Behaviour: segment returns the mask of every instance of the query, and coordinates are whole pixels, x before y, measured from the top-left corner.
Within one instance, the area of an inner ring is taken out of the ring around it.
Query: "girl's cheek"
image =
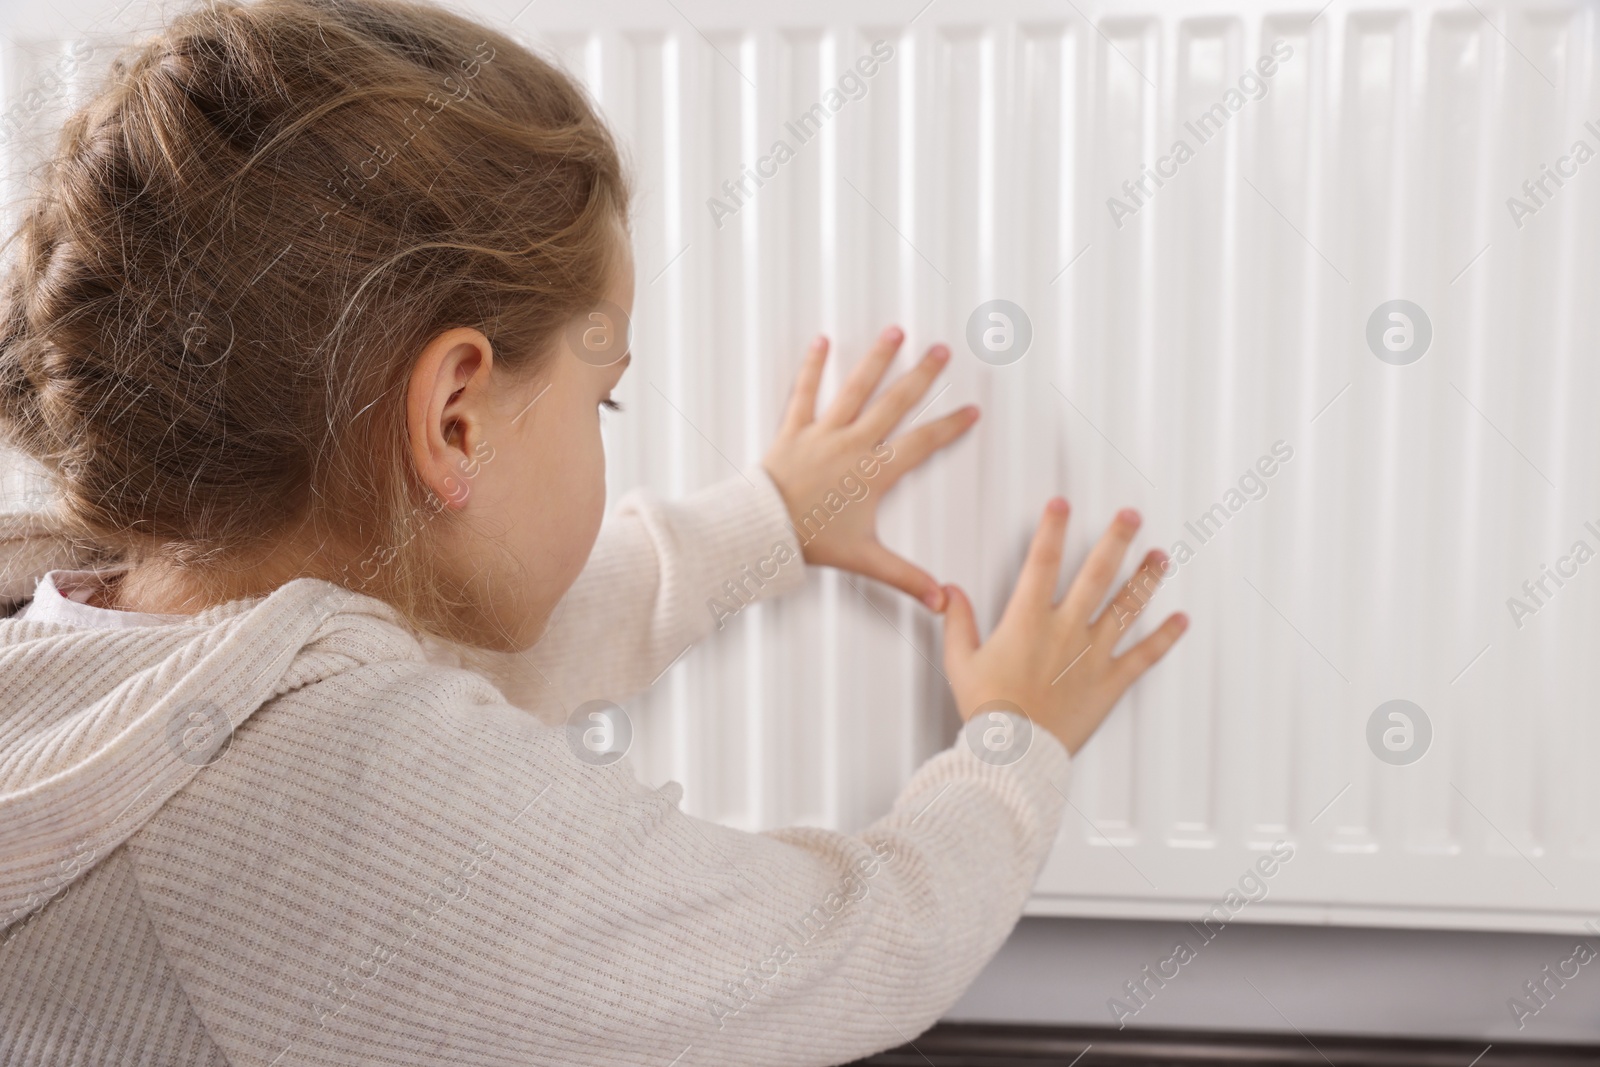
[[[573,499],[585,501],[586,513],[582,527],[588,530],[587,544],[581,547],[585,553],[592,546],[604,517],[606,498],[606,468],[604,447],[596,433],[595,441],[583,466],[583,485],[575,486]]]

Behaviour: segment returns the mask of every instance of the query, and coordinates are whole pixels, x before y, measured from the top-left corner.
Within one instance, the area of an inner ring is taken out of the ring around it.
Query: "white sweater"
[[[114,627],[40,601],[38,617],[0,618],[0,1061],[8,1065],[125,1064],[471,1064],[764,1065],[835,1064],[912,1039],[952,1004],[1011,931],[1059,823],[1068,760],[1061,744],[1040,730],[1020,763],[993,767],[958,744],[923,765],[886,816],[856,836],[807,828],[747,834],[683,815],[676,785],[654,790],[637,781],[626,758],[603,767],[576,758],[555,722],[587,698],[627,699],[712,628],[706,599],[781,542],[798,554],[779,493],[756,469],[675,504],[632,493],[613,516],[543,641],[524,654],[456,659],[456,650],[418,640],[384,603],[311,578],[179,619],[149,617]],[[43,574],[80,564],[43,518],[0,519],[0,612],[31,596]],[[210,728],[230,742],[206,763],[183,732]],[[770,596],[804,581],[798,556],[760,591]]]

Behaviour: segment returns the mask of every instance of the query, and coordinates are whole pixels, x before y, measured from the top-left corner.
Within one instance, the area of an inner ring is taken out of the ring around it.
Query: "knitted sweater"
[[[630,493],[607,524],[585,568],[536,647],[516,655],[473,655],[416,637],[384,602],[310,578],[176,620],[107,629],[14,617],[0,619],[0,1062],[10,1065],[127,1064],[467,1064],[837,1064],[912,1039],[953,1003],[1011,931],[1058,826],[1068,757],[1059,741],[1039,730],[1021,762],[996,767],[958,743],[922,766],[885,816],[857,835],[802,828],[747,834],[684,815],[675,783],[656,790],[638,782],[626,758],[607,764],[578,758],[559,720],[591,697],[620,701],[644,689],[713,623],[705,601],[782,543],[795,558],[753,593],[772,596],[801,584],[803,566],[778,491],[759,468],[673,504]],[[43,573],[75,563],[70,546],[40,517],[0,519],[0,603],[27,600]]]

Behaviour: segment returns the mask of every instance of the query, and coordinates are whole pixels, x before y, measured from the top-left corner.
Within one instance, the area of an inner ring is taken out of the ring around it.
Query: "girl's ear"
[[[488,412],[489,380],[493,365],[493,349],[485,335],[473,328],[452,328],[432,339],[420,352],[408,382],[406,402],[407,431],[412,460],[423,483],[449,508],[463,508],[470,495],[469,474],[474,453],[484,443]]]

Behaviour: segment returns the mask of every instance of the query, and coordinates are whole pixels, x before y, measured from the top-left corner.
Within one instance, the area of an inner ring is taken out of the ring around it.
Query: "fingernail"
[[[825,347],[828,342],[826,335],[820,334],[816,336],[813,342],[813,347]]]
[[[925,593],[922,600],[933,612],[940,612],[944,609],[945,595],[944,587],[934,586]]]
[[[1179,613],[1174,616],[1176,623],[1176,627],[1180,633],[1184,631],[1189,627],[1189,619],[1187,615],[1183,613]]]
[[[1054,514],[1063,514],[1067,512],[1068,508],[1068,502],[1062,497],[1058,496],[1050,499],[1047,505],[1047,509]]]
[[[949,360],[951,354],[949,349],[942,345],[938,345],[931,350],[929,355],[932,360],[939,363],[943,363]]]
[[[1150,555],[1150,560],[1153,565],[1160,568],[1167,562],[1168,558],[1165,552],[1160,549],[1154,549]]]
[[[1133,526],[1138,526],[1141,520],[1139,513],[1135,510],[1130,508],[1124,508],[1118,512],[1118,520],[1126,524]]]

